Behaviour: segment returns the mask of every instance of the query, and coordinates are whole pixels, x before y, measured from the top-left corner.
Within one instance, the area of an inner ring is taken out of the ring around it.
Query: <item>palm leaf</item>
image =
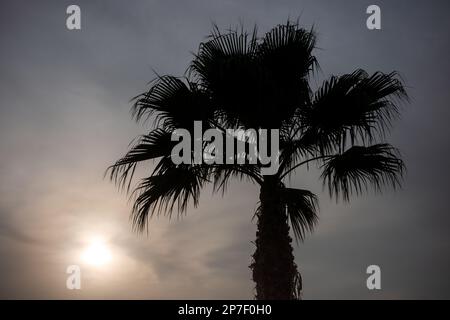
[[[201,166],[181,165],[167,167],[156,174],[142,180],[142,181],[132,194],[136,196],[132,211],[132,219],[134,227],[141,231],[147,224],[148,218],[156,214],[158,215],[162,213],[170,217],[176,203],[178,215],[186,211],[189,200],[193,201],[194,206],[198,205],[200,193],[201,189],[207,181],[207,168]]]
[[[226,189],[231,178],[237,178],[240,180],[247,180],[252,181],[256,183],[261,184],[263,179],[260,173],[260,168],[256,165],[222,164],[224,165],[214,165],[211,171],[211,175],[213,179],[214,192],[222,191],[222,194],[225,193]]]
[[[196,120],[204,121],[205,125],[212,118],[214,111],[211,104],[209,95],[196,84],[188,80],[184,80],[171,76],[162,76],[153,81],[149,90],[135,98],[135,102],[132,109],[132,113],[136,120],[148,119],[154,116],[155,126],[170,131],[180,128],[191,129],[193,122]]]
[[[294,234],[297,240],[303,240],[307,231],[311,232],[318,221],[317,210],[318,212],[318,201],[317,196],[308,190],[288,188],[284,188],[282,192],[282,201],[284,206],[286,207],[288,218],[292,227]]]
[[[383,138],[385,133],[391,126],[391,121],[397,117],[399,107],[398,102],[408,98],[402,83],[395,72],[387,74],[377,72],[370,76],[362,69],[340,77],[333,76],[320,87],[315,94],[311,107],[301,109],[302,122],[317,136],[317,144],[324,153],[329,153],[333,150],[342,151],[349,141],[352,145],[357,142],[372,142],[379,138]]]
[[[354,146],[341,154],[334,156],[325,162],[322,177],[324,184],[328,184],[328,188],[331,196],[335,195],[337,198],[341,193],[344,200],[348,202],[349,196],[353,193],[360,194],[364,191],[367,191],[370,186],[374,187],[377,192],[381,191],[382,187],[387,184],[396,187],[400,186],[401,179],[405,170],[403,161],[398,156],[398,151],[389,144],[377,144],[368,147],[360,146]]]
[[[255,62],[256,42],[256,28],[251,35],[243,30],[231,30],[226,33],[222,33],[216,28],[206,42],[201,43],[197,53],[189,68],[189,75],[198,80],[201,86],[211,93],[214,105],[220,110],[221,117],[227,127],[232,128],[243,126],[257,128],[253,124],[249,116],[250,110],[254,110],[256,104],[254,99],[257,99],[258,82],[260,78],[260,72],[258,66]]]
[[[300,27],[298,23],[292,23],[288,21],[286,24],[277,26],[267,33],[266,33],[258,47],[258,57],[266,68],[270,68],[274,74],[278,74],[282,78],[288,77],[292,81],[296,82],[295,78],[300,79],[316,69],[318,65],[316,58],[312,53],[316,46],[316,37],[313,29],[308,31]]]
[[[129,187],[137,164],[144,161],[158,158],[170,155],[174,142],[171,141],[171,133],[159,128],[158,128],[145,135],[141,136],[141,137],[136,144],[127,154],[107,169],[110,179],[114,181],[119,187],[125,187],[128,180],[128,189]]]

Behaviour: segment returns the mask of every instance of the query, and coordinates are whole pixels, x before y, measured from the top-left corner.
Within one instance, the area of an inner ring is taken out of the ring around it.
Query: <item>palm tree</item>
[[[404,165],[396,149],[384,141],[392,120],[397,117],[401,100],[408,99],[404,87],[397,74],[377,72],[371,75],[360,69],[348,74],[330,77],[313,93],[308,82],[319,66],[313,53],[316,42],[315,33],[289,21],[258,37],[256,27],[249,33],[241,28],[221,33],[216,26],[207,40],[201,44],[184,77],[158,76],[150,85],[150,89],[135,98],[132,113],[136,120],[151,120],[152,130],[140,138],[126,155],[109,168],[110,179],[129,191],[135,170],[139,163],[149,160],[155,160],[155,168],[131,192],[134,202],[131,215],[134,228],[140,231],[146,229],[148,218],[161,214],[171,217],[173,211],[177,211],[179,215],[185,212],[190,200],[197,207],[201,189],[211,181],[215,191],[224,191],[230,178],[247,179],[260,186],[259,206],[255,215],[257,219],[256,247],[250,268],[255,282],[257,299],[299,299],[302,286],[302,281],[294,260],[290,227],[298,240],[303,240],[307,232],[312,231],[317,221],[317,196],[308,190],[287,187],[285,181],[296,169],[314,162],[322,172],[320,177],[331,195],[347,201],[352,194],[360,195],[372,187],[378,192],[386,185],[399,186],[404,172]],[[171,151],[175,143],[171,139],[172,132],[179,127],[193,132],[193,121],[202,121],[204,128],[279,129],[279,170],[273,175],[261,175],[262,163],[237,165],[174,164],[171,159]]]

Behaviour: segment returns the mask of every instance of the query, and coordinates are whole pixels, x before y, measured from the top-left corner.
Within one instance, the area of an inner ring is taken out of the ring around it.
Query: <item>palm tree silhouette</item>
[[[215,191],[224,191],[231,178],[248,179],[260,186],[259,206],[255,215],[257,219],[256,247],[251,264],[257,299],[300,299],[302,280],[294,260],[290,227],[297,240],[303,240],[307,231],[312,231],[317,221],[317,196],[308,190],[288,188],[283,182],[298,168],[315,162],[322,171],[321,177],[331,196],[340,197],[346,202],[352,194],[359,195],[372,187],[378,192],[386,185],[399,186],[404,172],[404,165],[395,148],[385,142],[385,135],[399,112],[399,103],[408,97],[397,73],[377,72],[371,75],[360,69],[348,74],[330,77],[313,94],[308,81],[318,67],[313,51],[316,43],[315,32],[288,21],[258,38],[256,26],[251,33],[240,28],[222,33],[216,26],[207,40],[201,43],[185,77],[159,76],[152,82],[148,91],[136,97],[132,112],[136,120],[152,120],[152,130],[140,138],[126,155],[109,168],[110,179],[129,191],[137,164],[147,160],[156,160],[156,166],[148,177],[143,178],[132,193],[134,201],[132,211],[133,226],[141,231],[145,229],[149,217],[161,214],[171,216],[174,209],[180,214],[185,212],[190,199],[197,207],[201,188],[213,181]],[[262,176],[260,163],[239,165],[173,164],[170,153],[175,143],[170,138],[174,129],[183,128],[192,132],[195,120],[202,121],[204,128],[254,128],[279,129],[280,137],[279,168],[275,175]]]

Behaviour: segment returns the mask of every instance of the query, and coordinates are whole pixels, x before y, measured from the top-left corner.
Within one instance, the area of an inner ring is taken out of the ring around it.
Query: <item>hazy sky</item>
[[[132,233],[129,218],[130,206],[125,195],[103,178],[105,168],[125,152],[131,139],[147,130],[130,119],[130,98],[145,90],[154,73],[182,75],[199,44],[208,35],[213,21],[223,29],[243,22],[250,27],[257,22],[261,33],[288,19],[299,17],[305,27],[316,26],[319,48],[316,52],[322,71],[312,83],[314,87],[326,76],[350,72],[361,67],[371,72],[398,70],[405,79],[412,102],[404,108],[389,141],[400,148],[408,169],[403,190],[355,199],[349,204],[336,203],[323,191],[316,172],[300,172],[289,182],[292,186],[308,188],[320,195],[320,222],[315,232],[295,249],[296,260],[304,279],[304,298],[360,299],[395,298],[450,298],[450,223],[449,196],[450,118],[449,1],[255,1],[232,0],[142,1],[34,1],[2,0],[0,11],[0,298],[253,298],[253,284],[248,266],[254,249],[255,225],[251,220],[258,198],[257,187],[244,183],[233,183],[224,197],[212,196],[209,188],[203,192],[199,209],[191,209],[182,220],[155,220],[150,223],[149,237]],[[92,239],[101,237],[111,250],[112,260],[102,267],[89,266],[79,257]],[[366,9],[369,4],[379,4],[382,14],[382,31],[370,31],[365,27]],[[78,3],[82,12],[82,31],[68,31],[65,24],[67,7]],[[82,290],[66,290],[66,266],[77,263],[82,269]],[[378,264],[382,272],[382,290],[375,292],[366,289],[366,266]]]

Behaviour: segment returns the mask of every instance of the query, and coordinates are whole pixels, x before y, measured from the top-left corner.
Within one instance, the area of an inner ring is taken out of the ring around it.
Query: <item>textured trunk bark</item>
[[[256,299],[285,300],[296,299],[300,298],[299,292],[301,289],[301,279],[297,271],[297,267],[294,261],[292,245],[292,239],[289,234],[289,227],[286,213],[281,202],[281,186],[277,180],[270,176],[266,176],[260,192],[260,207],[257,215],[256,250],[253,256],[253,262],[251,267],[253,274],[253,279],[256,284]]]

